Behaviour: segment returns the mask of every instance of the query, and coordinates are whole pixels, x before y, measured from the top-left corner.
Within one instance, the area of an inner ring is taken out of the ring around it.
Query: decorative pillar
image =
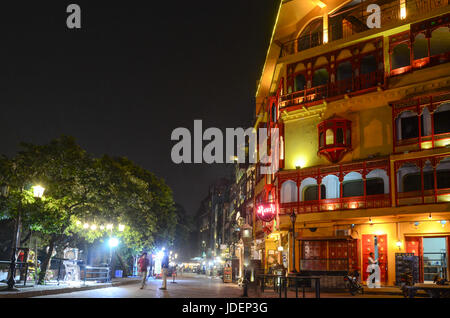
[[[424,181],[423,168],[424,164],[423,160],[420,160],[419,163],[420,172],[421,182],[421,192],[422,200],[422,204],[424,204]]]
[[[328,43],[329,39],[328,26],[328,13],[324,13],[323,18],[323,44],[324,44]]]

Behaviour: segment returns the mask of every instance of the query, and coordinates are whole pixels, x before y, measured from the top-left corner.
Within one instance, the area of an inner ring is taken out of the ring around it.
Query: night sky
[[[184,126],[193,131],[193,119],[203,119],[203,127],[250,127],[253,118],[256,83],[261,73],[278,7],[279,0],[115,1],[55,1],[41,0],[32,2],[16,1],[14,5],[2,5],[0,9],[0,153],[12,156],[17,151],[19,142],[46,143],[62,134],[74,136],[83,148],[96,155],[125,156],[164,179],[174,192],[174,198],[191,214],[195,213],[202,198],[206,196],[209,184],[219,177],[231,175],[232,165],[183,164],[174,165],[169,154],[174,143],[170,139],[172,129]],[[82,12],[82,30],[69,30],[66,25],[66,6],[72,2],[80,5]]]

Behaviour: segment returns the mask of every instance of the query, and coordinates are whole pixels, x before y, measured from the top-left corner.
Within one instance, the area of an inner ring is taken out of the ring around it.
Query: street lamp
[[[113,237],[109,239],[108,244],[110,248],[110,256],[109,265],[111,273],[109,276],[109,280],[112,276],[112,269],[113,271],[112,264],[112,249],[118,246],[119,242],[120,241],[116,238]]]
[[[293,263],[292,261],[293,268],[291,272],[291,273],[295,274],[297,273],[295,263],[295,229],[296,215],[294,210],[292,210],[292,212],[290,215],[290,217],[292,225],[292,236],[293,240],[292,247],[293,248],[292,253],[292,257]]]
[[[45,190],[45,188],[39,185],[35,185],[37,186],[33,186],[33,194],[35,198],[37,198],[41,199],[43,196],[43,194]]]
[[[248,267],[250,259],[250,246],[252,239],[252,229],[250,225],[246,224],[242,227],[242,238],[244,245],[244,268],[243,289],[243,293],[242,297],[248,297],[248,282],[249,284],[248,275]]]

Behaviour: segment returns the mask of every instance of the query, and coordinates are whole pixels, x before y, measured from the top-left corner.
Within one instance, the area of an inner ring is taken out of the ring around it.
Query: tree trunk
[[[45,256],[44,260],[40,267],[39,279],[38,284],[41,285],[44,283],[45,276],[51,259],[55,244],[56,240],[56,238],[54,237],[52,237],[49,243],[48,250],[48,251]]]
[[[117,258],[118,259],[123,270],[123,277],[128,277],[128,272],[127,267],[119,253],[116,252]]]

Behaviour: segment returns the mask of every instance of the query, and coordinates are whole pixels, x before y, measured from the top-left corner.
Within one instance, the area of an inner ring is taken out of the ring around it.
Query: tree
[[[22,150],[12,159],[0,158],[0,170],[8,177],[4,181],[11,185],[11,194],[4,204],[4,212],[11,218],[15,218],[21,210],[26,211],[23,218],[23,224],[35,231],[39,232],[48,243],[48,250],[42,263],[39,283],[43,282],[55,245],[62,242],[75,233],[91,242],[109,235],[121,236],[126,245],[136,251],[145,247],[151,247],[156,241],[172,239],[176,220],[174,215],[172,193],[169,187],[163,181],[144,169],[137,166],[126,158],[112,158],[107,156],[95,158],[82,149],[72,137],[63,136],[45,145],[21,144]],[[120,223],[126,225],[124,232],[106,230],[85,231],[81,225],[87,221],[92,224]],[[45,186],[45,196],[41,199],[33,198],[30,185],[38,183]]]

